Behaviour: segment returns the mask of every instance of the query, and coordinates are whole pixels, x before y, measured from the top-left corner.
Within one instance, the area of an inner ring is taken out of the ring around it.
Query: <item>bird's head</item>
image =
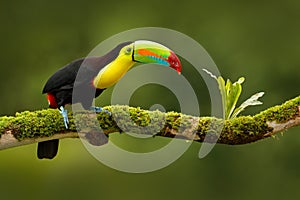
[[[94,78],[93,83],[94,87],[101,89],[110,87],[114,84],[136,63],[145,63],[143,64],[151,63],[158,64],[170,67],[176,70],[180,75],[181,71],[181,64],[179,59],[173,51],[166,47],[162,45],[155,42],[143,40],[139,40],[134,42],[126,42],[119,45],[110,52],[105,55],[104,57],[112,59],[113,57],[113,60],[105,65],[99,72],[97,76]]]
[[[120,54],[124,55],[125,56],[130,56],[131,60],[135,62],[142,63],[146,64],[151,63],[167,66],[168,66],[174,69],[180,74],[181,72],[181,64],[179,59],[173,51],[166,47],[158,43],[151,41],[143,40],[139,40],[125,46],[121,49]]]

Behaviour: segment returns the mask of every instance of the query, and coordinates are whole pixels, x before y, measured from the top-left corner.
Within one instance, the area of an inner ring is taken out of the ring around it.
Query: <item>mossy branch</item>
[[[300,96],[295,98],[284,103],[284,104],[272,107],[254,116],[242,116],[228,120],[224,120],[212,117],[196,117],[174,112],[165,113],[158,111],[149,111],[131,107],[115,105],[104,108],[109,110],[113,113],[112,117],[102,112],[96,115],[90,112],[83,112],[76,115],[74,120],[71,111],[69,114],[70,128],[66,130],[63,123],[63,119],[57,109],[49,109],[34,111],[25,111],[9,117],[5,116],[0,117],[0,149],[4,149],[27,144],[54,139],[71,138],[76,138],[83,134],[88,140],[92,140],[90,136],[86,136],[93,127],[100,125],[105,135],[115,132],[130,132],[138,134],[151,134],[157,136],[193,140],[199,142],[203,142],[206,136],[206,142],[214,142],[217,137],[217,143],[234,145],[250,143],[258,140],[270,137],[289,128],[300,124]],[[89,141],[93,144],[98,142]],[[77,126],[76,130],[75,121]]]

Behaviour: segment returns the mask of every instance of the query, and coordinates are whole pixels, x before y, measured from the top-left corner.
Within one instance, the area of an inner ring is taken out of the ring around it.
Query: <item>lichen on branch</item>
[[[245,144],[269,137],[292,126],[296,126],[300,124],[300,96],[295,98],[284,103],[284,104],[272,107],[253,116],[242,116],[227,120],[220,119],[212,117],[197,117],[174,112],[169,112],[165,113],[158,111],[150,111],[139,108],[117,105],[104,107],[113,113],[112,116],[102,113],[97,114],[88,111],[84,111],[76,114],[74,119],[71,111],[68,113],[69,117],[70,126],[68,130],[65,129],[62,117],[58,111],[54,109],[49,109],[34,111],[26,111],[14,114],[16,116],[4,116],[0,117],[0,149],[59,138],[79,137],[79,134],[88,132],[87,128],[100,125],[101,129],[105,135],[115,132],[132,132],[138,134],[147,134],[164,137],[193,140],[199,142],[203,142],[207,135],[206,142],[214,142],[216,138],[218,143],[234,145],[241,144]],[[221,130],[220,132],[213,130]]]

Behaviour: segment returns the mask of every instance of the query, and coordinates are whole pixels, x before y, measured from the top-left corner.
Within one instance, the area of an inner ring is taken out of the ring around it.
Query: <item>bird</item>
[[[49,108],[58,109],[63,117],[66,129],[68,129],[68,118],[67,111],[64,107],[68,104],[80,103],[85,110],[92,109],[98,112],[104,112],[110,115],[110,112],[99,107],[92,107],[93,99],[97,97],[106,89],[112,86],[122,78],[130,68],[131,68],[137,63],[147,64],[151,63],[169,67],[176,70],[180,75],[182,66],[179,58],[171,49],[157,42],[146,40],[138,40],[134,41],[130,41],[119,44],[103,56],[86,57],[75,60],[56,71],[48,80],[44,86],[42,93],[47,95],[49,106]],[[45,141],[38,143],[37,152],[37,157],[40,159],[52,159],[57,155],[59,143],[59,139],[55,139],[51,140]],[[76,87],[77,92],[75,97],[73,93]]]

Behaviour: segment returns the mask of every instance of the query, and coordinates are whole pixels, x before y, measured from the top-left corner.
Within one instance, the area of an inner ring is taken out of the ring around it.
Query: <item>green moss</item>
[[[272,130],[272,128],[269,128],[267,124],[263,121],[254,119],[252,116],[242,116],[231,120],[227,120],[225,124],[226,130],[226,132],[228,132],[234,135],[250,135],[248,136],[254,135],[258,135],[264,133],[266,133]]]
[[[58,110],[52,109],[44,109],[46,110],[33,111],[35,112],[26,111],[14,114],[16,116],[5,117],[1,117],[0,122],[0,134],[7,129],[11,130],[13,135],[18,139],[21,140],[25,138],[32,138],[42,136],[50,136],[58,132],[62,132],[67,129],[65,129],[62,117]],[[70,113],[69,114],[70,124],[73,125],[73,120]],[[70,127],[70,130],[74,130],[74,125]]]
[[[98,128],[99,126],[99,121],[97,120],[97,116],[94,112],[90,111],[85,111],[77,113],[74,116],[74,122],[78,131],[87,131],[89,129],[94,129],[94,130]]]
[[[181,114],[176,112],[168,112],[166,115],[166,122],[165,126],[170,129],[173,129],[178,130],[178,129],[180,126],[180,120]]]
[[[265,122],[260,120],[256,120],[251,116],[242,116],[229,120],[224,120],[216,118],[210,117],[201,117],[199,121],[199,125],[198,127],[197,134],[199,137],[199,141],[203,141],[205,137],[207,142],[214,142],[217,137],[218,139],[218,143],[231,144],[240,144],[249,143],[257,140],[263,137],[264,134],[272,130]]]
[[[198,124],[198,128],[197,132],[199,136],[202,136],[206,134],[208,130],[209,126],[211,123],[212,118],[210,117],[203,117],[199,120]]]
[[[112,121],[112,116],[109,115],[105,113],[99,113],[98,115],[97,113],[97,118],[99,122],[100,127],[103,129],[112,129],[115,131],[117,130],[114,130],[118,128],[115,123],[113,119]],[[106,106],[108,107],[104,107],[104,109],[109,111],[112,112],[112,107],[110,106]]]
[[[109,108],[112,112],[112,116],[114,123],[110,125],[115,127],[121,132],[130,132],[138,134],[148,134],[152,135],[155,134],[161,130],[164,124],[165,120],[165,114],[160,112],[161,111],[152,111],[144,110],[138,107],[136,108],[125,106],[113,106]]]
[[[8,128],[11,123],[11,121],[15,118],[11,116],[9,117],[5,116],[1,116],[3,117],[0,117],[0,137],[4,131]]]
[[[295,119],[296,116],[299,116],[299,111],[298,106],[300,106],[300,96],[298,97],[297,97],[284,103],[284,104],[272,107],[254,116],[255,121],[256,120],[265,121],[275,121],[279,123],[283,123],[289,120],[294,119]]]
[[[112,112],[112,116],[105,113],[96,114],[89,111],[84,111],[77,113],[74,120],[72,112],[68,112],[69,120],[69,130],[65,129],[62,116],[56,109],[47,109],[33,112],[25,111],[10,117],[0,117],[0,134],[9,129],[19,141],[25,138],[30,138],[46,136],[50,136],[56,133],[62,133],[66,131],[85,131],[88,129],[92,129],[101,127],[105,134],[116,132],[129,132],[139,134],[159,135],[169,137],[174,137],[174,131],[185,138],[184,130],[189,129],[194,121],[198,119],[197,140],[202,141],[208,136],[213,139],[218,137],[222,128],[222,133],[219,138],[218,143],[235,144],[239,144],[248,143],[263,138],[265,133],[272,131],[272,128],[268,127],[267,122],[274,121],[281,123],[299,116],[300,96],[281,105],[270,108],[254,116],[243,116],[230,120],[219,119],[212,117],[203,117],[197,118],[179,113],[173,112],[163,113],[159,111],[150,111],[139,108],[135,108],[127,106],[109,106],[104,108]]]
[[[12,131],[12,133],[16,138],[20,140],[26,138],[31,138],[41,136],[50,136],[57,132],[61,131],[61,130],[65,129],[63,122],[63,118],[57,110],[49,109],[45,109],[47,110],[42,110],[33,112],[25,111],[20,113],[16,113],[15,117],[11,120],[9,127]]]

